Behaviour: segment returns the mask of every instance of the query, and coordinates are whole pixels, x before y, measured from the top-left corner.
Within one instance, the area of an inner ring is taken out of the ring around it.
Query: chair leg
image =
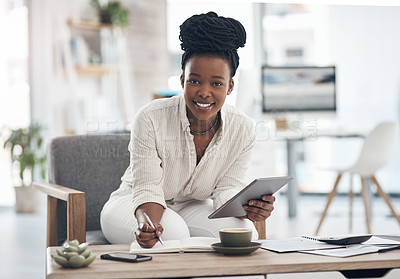
[[[375,176],[374,175],[370,177],[371,181],[376,185],[378,193],[385,201],[389,207],[391,211],[393,216],[395,217],[399,224],[400,224],[400,219],[398,215],[397,215],[391,202],[390,198],[382,189]]]
[[[367,229],[369,234],[371,234],[370,216],[369,203],[368,196],[367,198],[368,192],[366,188],[367,186],[365,182],[365,179],[361,176],[362,192],[361,190],[364,203],[365,210],[366,222]]]
[[[353,200],[354,196],[353,189],[353,175],[351,172],[350,177],[350,184],[349,195],[349,230],[351,234],[353,227],[353,221],[352,223],[353,215]]]
[[[342,176],[342,173],[338,173],[334,186],[330,193],[328,195],[327,202],[325,208],[323,212],[317,228],[315,232],[315,235],[318,235],[319,231],[324,220],[326,216],[330,204],[337,193],[337,188]]]

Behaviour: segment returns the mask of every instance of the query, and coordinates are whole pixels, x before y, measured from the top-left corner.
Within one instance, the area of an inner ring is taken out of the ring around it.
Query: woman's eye
[[[224,85],[220,82],[214,82],[213,85],[216,86],[221,86]]]
[[[188,82],[191,84],[198,84],[200,83],[196,80],[189,80]]]

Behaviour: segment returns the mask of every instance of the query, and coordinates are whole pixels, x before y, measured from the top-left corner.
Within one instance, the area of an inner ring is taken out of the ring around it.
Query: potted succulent
[[[40,194],[31,186],[36,167],[39,167],[41,179],[45,179],[46,175],[46,155],[43,149],[43,139],[41,134],[43,127],[39,124],[33,123],[27,128],[22,128],[9,131],[9,135],[5,141],[3,146],[5,149],[9,149],[12,164],[11,166],[12,176],[15,188],[16,202],[15,208],[17,212],[37,212],[40,208]]]
[[[129,23],[129,11],[123,7],[119,1],[106,1],[108,3],[104,4],[99,3],[105,1],[94,0],[92,0],[92,4],[95,8],[98,14],[101,23],[109,24],[118,26],[122,27],[126,27]]]

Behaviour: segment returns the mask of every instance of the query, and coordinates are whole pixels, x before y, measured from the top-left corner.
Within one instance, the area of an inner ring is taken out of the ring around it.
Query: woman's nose
[[[202,85],[199,89],[197,93],[197,95],[203,98],[205,98],[211,95],[212,90],[211,86],[210,86],[206,84],[204,85]]]

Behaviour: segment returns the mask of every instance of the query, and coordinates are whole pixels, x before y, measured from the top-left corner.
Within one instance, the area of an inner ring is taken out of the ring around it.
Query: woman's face
[[[188,60],[180,79],[183,90],[189,118],[194,117],[198,120],[203,120],[214,119],[216,115],[223,105],[225,101],[226,96],[230,94],[233,88],[234,83],[230,76],[230,68],[228,62],[219,57],[211,56],[194,56]]]

